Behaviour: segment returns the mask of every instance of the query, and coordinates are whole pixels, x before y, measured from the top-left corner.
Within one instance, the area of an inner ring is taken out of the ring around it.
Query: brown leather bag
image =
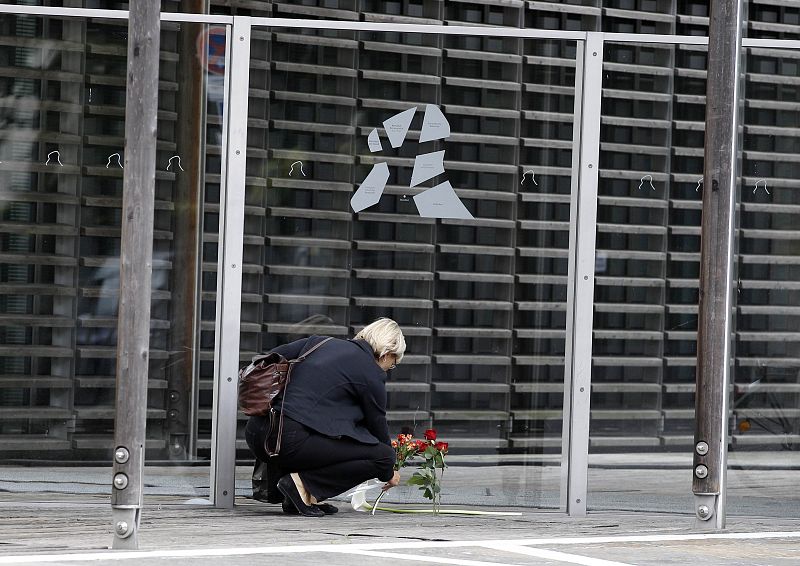
[[[282,410],[278,416],[273,404],[275,398],[285,390],[289,383],[293,366],[303,361],[311,354],[332,338],[328,337],[322,340],[298,358],[292,360],[288,360],[280,354],[273,352],[253,357],[251,364],[239,371],[239,381],[238,397],[239,407],[246,416],[270,416],[270,433],[266,435],[267,440],[273,431],[276,417],[279,421],[277,438],[275,450],[270,450],[265,439],[265,451],[270,456],[279,455],[283,424],[283,414]]]

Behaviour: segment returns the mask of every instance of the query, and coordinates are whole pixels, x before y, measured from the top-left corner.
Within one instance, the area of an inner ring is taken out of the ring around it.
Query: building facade
[[[579,54],[574,40],[272,28],[255,30],[251,43],[240,361],[296,337],[317,333],[347,338],[380,315],[401,323],[410,349],[388,382],[391,425],[396,431],[434,427],[450,439],[455,454],[547,454],[561,451],[575,100]],[[108,460],[113,434],[127,33],[124,21],[0,14],[0,203],[0,459]],[[692,446],[705,101],[705,45],[616,42],[612,35],[604,42],[594,312],[584,313],[593,330],[590,444],[592,452],[685,451]],[[182,461],[208,457],[210,447],[223,111],[225,31],[210,25],[165,23],[162,30],[147,456]],[[735,450],[794,449],[800,441],[800,232],[795,228],[800,208],[799,50],[746,47],[731,444]],[[665,0],[486,1],[328,0],[295,2],[211,1],[210,13],[270,17],[694,36],[707,36],[708,2]],[[444,150],[447,179],[475,220],[426,218],[418,214],[410,181],[416,154]],[[800,32],[800,4],[750,0],[746,38],[795,39]],[[374,164],[385,159],[392,173],[379,204],[357,214],[349,207],[352,194]],[[394,114],[418,107],[404,145],[371,152],[366,136]],[[419,142],[423,108],[439,107],[451,126],[448,139]],[[63,3],[88,8],[121,8],[88,1]],[[183,3],[163,1],[163,11],[179,11]],[[249,457],[240,434],[238,456]]]

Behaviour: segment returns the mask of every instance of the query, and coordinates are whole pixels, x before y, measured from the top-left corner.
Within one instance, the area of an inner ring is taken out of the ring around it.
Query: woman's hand
[[[381,490],[385,491],[400,484],[400,476],[399,471],[395,470],[392,479],[385,483]]]

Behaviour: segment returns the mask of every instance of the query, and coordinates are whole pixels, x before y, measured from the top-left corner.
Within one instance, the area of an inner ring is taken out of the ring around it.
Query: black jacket
[[[274,406],[281,408],[288,417],[322,434],[333,437],[345,436],[367,444],[390,443],[386,414],[386,373],[377,365],[371,346],[364,340],[343,340],[335,338],[313,352],[307,359],[293,367],[290,382],[284,393],[283,405],[278,401]],[[321,336],[310,336],[273,349],[289,360],[296,358],[322,340]]]

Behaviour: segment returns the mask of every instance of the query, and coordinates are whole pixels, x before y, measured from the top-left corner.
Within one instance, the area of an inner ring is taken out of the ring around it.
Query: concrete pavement
[[[131,554],[108,550],[112,540],[109,496],[110,468],[50,468],[0,467],[0,564],[155,564],[228,565],[276,564],[379,565],[402,562],[474,565],[580,564],[599,566],[682,564],[795,566],[800,563],[800,467],[794,453],[766,455],[733,465],[729,473],[729,517],[726,532],[711,534],[695,531],[690,490],[691,460],[683,456],[648,455],[595,457],[590,473],[590,514],[585,518],[568,517],[557,511],[560,468],[552,462],[474,461],[466,466],[454,461],[445,478],[444,505],[515,512],[512,516],[405,515],[379,512],[374,516],[354,511],[341,501],[339,514],[317,520],[283,515],[279,506],[258,503],[243,496],[249,492],[249,468],[237,468],[237,505],[232,511],[196,504],[208,496],[208,467],[148,467],[145,475],[147,490],[140,534],[140,552]],[[386,505],[414,507],[421,501],[413,488],[405,487],[391,491]]]

